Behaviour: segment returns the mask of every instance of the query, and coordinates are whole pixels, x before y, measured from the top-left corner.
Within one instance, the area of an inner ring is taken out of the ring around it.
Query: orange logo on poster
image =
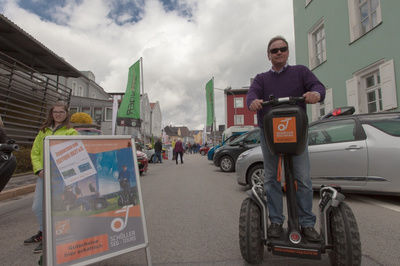
[[[294,117],[279,117],[277,118],[273,118],[273,125],[274,143],[295,143],[297,142],[296,129],[296,118]]]
[[[55,223],[55,231],[57,236],[62,235],[69,233],[70,229],[70,221],[68,220],[62,220],[64,221],[59,221]]]

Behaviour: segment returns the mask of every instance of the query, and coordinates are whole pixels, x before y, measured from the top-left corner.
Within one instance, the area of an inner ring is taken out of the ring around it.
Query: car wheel
[[[233,159],[229,156],[223,156],[220,161],[220,169],[224,172],[232,172],[234,169],[234,163]]]
[[[259,163],[251,167],[247,175],[247,184],[251,186],[252,187],[255,185],[263,185],[264,181],[264,168],[263,164]]]

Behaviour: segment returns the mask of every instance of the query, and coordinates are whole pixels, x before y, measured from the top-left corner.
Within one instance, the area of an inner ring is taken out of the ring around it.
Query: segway
[[[300,154],[305,150],[308,132],[308,123],[307,116],[301,107],[295,103],[304,102],[304,97],[271,98],[269,101],[264,102],[263,106],[271,105],[271,109],[263,118],[265,140],[272,153],[281,156],[283,160],[283,168],[286,185],[286,196],[288,215],[287,228],[284,228],[280,238],[272,238],[267,235],[268,223],[267,199],[262,185],[256,183],[248,193],[249,197],[242,202],[240,213],[239,228],[239,241],[241,253],[245,261],[251,264],[257,264],[263,262],[264,252],[264,246],[275,255],[320,260],[323,253],[328,253],[332,265],[361,265],[361,246],[357,223],[353,212],[344,201],[345,197],[338,187],[322,186],[320,190],[319,214],[321,242],[309,242],[301,235],[298,219],[296,196],[296,182],[292,172],[292,156]]]

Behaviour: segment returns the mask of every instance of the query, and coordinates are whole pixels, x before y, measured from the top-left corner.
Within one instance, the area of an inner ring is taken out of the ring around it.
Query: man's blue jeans
[[[162,159],[161,152],[155,152],[156,157],[158,160],[158,162],[162,163]],[[157,162],[156,160],[155,162]]]
[[[37,177],[37,179],[35,191],[34,198],[32,206],[32,210],[37,218],[37,220],[39,224],[39,230],[42,231],[43,231],[43,178],[39,177]]]
[[[297,208],[300,226],[305,227],[313,227],[315,224],[316,218],[312,211],[313,192],[310,174],[310,165],[308,151],[308,144],[303,153],[293,157],[293,174],[297,182],[297,193],[296,191]],[[261,144],[264,162],[264,169],[265,173],[264,178],[264,186],[266,194],[270,221],[273,223],[283,224],[285,217],[283,214],[283,202],[282,195],[283,197],[281,183],[277,181],[278,156],[271,153],[265,141],[263,129],[261,127]]]

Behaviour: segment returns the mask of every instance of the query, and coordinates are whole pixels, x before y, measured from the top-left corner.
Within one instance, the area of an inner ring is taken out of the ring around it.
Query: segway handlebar
[[[276,98],[272,96],[272,97],[270,96],[269,100],[262,103],[262,106],[274,106],[284,104],[294,104],[298,103],[303,102],[305,101],[305,97],[301,96],[302,97],[295,97],[289,96],[291,97]]]
[[[19,146],[16,144],[0,144],[0,151],[7,152],[11,152],[19,150]]]

